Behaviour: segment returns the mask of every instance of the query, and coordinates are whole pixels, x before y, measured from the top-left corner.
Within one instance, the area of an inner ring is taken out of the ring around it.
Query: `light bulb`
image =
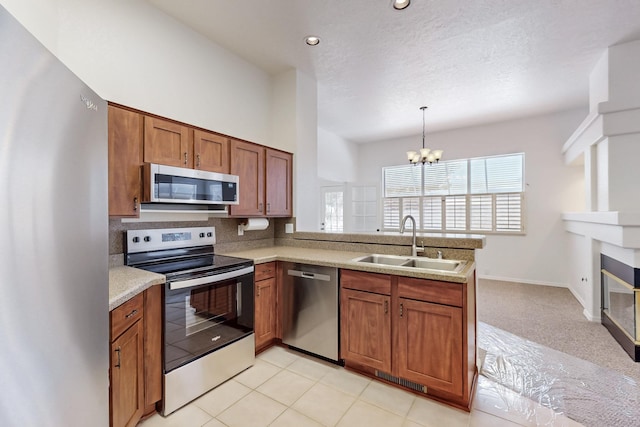
[[[415,156],[417,153],[414,151],[407,151],[406,153],[408,161],[412,161]]]
[[[434,157],[435,155],[435,160],[440,160],[442,156],[443,152],[443,150],[434,150],[433,153]]]

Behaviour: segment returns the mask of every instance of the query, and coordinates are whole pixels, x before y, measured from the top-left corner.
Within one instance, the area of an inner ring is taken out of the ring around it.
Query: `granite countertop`
[[[444,281],[460,283],[466,283],[469,272],[475,269],[475,262],[469,261],[463,270],[459,273],[439,272],[400,267],[376,265],[351,261],[354,258],[367,255],[370,253],[303,248],[286,246],[275,246],[271,247],[223,253],[225,255],[251,259],[257,264],[275,261],[288,261],[355,270],[375,273],[379,273]]]
[[[466,283],[469,272],[475,269],[475,263],[470,260],[460,273],[440,272],[400,267],[355,262],[351,259],[368,255],[368,252],[359,252],[305,248],[289,246],[272,246],[270,247],[230,252],[221,252],[221,254],[254,260],[258,264],[274,261],[286,261],[319,265],[367,272],[387,274],[460,283]],[[126,266],[115,266],[109,269],[109,307],[110,311],[151,286],[165,283],[165,276],[160,274]]]
[[[127,301],[141,292],[152,286],[165,283],[165,277],[164,275],[126,266],[117,266],[109,269],[109,311],[110,311]]]

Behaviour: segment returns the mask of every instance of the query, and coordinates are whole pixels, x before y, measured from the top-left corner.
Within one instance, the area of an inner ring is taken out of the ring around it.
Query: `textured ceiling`
[[[222,1],[201,0],[146,0],[152,4],[252,63],[273,74],[295,67],[314,77],[318,84],[318,126],[349,140],[360,143],[422,133],[421,105],[429,106],[426,116],[427,132],[557,111],[588,104],[588,75],[608,46],[640,38],[640,1],[636,0],[414,0],[405,11],[394,11],[389,0],[245,0]],[[320,36],[322,42],[316,47],[307,47],[302,39],[309,34]]]

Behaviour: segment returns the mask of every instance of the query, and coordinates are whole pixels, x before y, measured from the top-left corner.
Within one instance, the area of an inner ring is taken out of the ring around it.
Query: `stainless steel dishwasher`
[[[338,345],[339,341],[338,322],[338,269],[336,268],[287,262],[283,264],[283,343],[293,347],[338,362]]]

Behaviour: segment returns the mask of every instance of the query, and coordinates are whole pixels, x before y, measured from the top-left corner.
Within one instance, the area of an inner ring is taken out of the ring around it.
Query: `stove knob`
[[[200,233],[199,236],[200,238],[204,238],[205,237],[205,233]]]
[[[207,235],[207,237],[212,237],[212,232],[208,232]]]
[[[149,236],[145,236],[144,239],[145,242],[149,242],[151,239],[151,237]]]
[[[137,237],[133,237],[133,243],[138,243],[140,241],[139,237],[135,236]]]

